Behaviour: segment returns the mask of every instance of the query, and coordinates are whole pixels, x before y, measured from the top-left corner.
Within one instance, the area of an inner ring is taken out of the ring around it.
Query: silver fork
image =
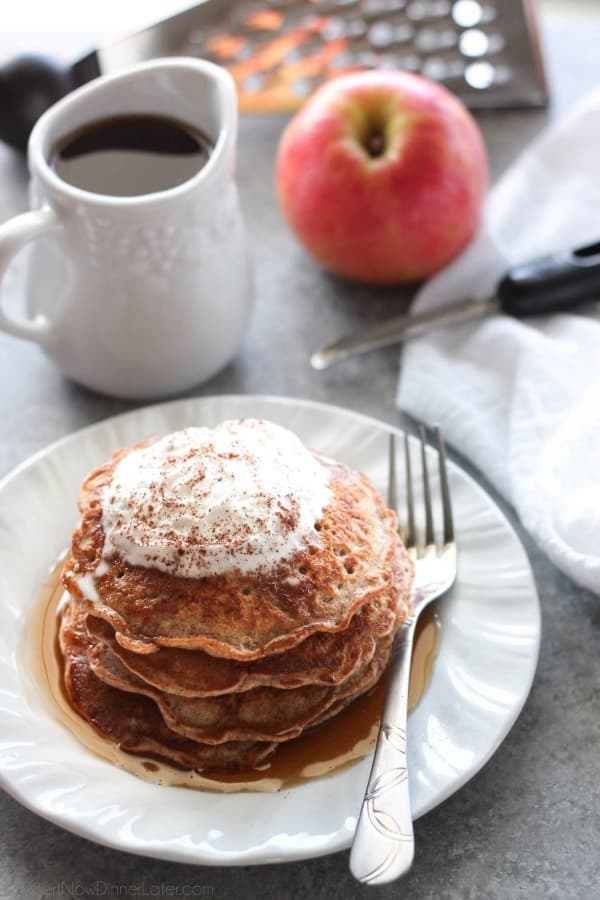
[[[359,816],[350,856],[350,871],[359,881],[370,884],[384,884],[394,880],[410,869],[414,854],[414,840],[407,771],[406,742],[407,702],[413,639],[418,618],[425,607],[448,590],[455,580],[457,568],[457,555],[444,448],[439,428],[434,429],[438,458],[440,491],[443,519],[441,547],[437,545],[434,530],[431,489],[428,469],[425,428],[420,428],[420,449],[425,517],[424,540],[419,542],[415,525],[414,486],[408,437],[404,435],[404,447],[406,474],[406,527],[399,530],[415,566],[412,601],[412,615],[407,618],[399,630],[395,640],[389,667],[389,681],[374,758],[365,795]],[[388,505],[397,510],[397,493],[395,441],[391,433],[389,450]]]

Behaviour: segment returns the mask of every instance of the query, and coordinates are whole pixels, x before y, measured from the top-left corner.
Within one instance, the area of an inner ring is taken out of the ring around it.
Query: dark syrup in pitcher
[[[51,156],[51,166],[62,180],[84,191],[115,197],[132,197],[168,190],[189,180],[208,162],[213,145],[203,132],[187,124],[168,117],[136,114],[116,116],[97,120],[65,136],[56,145]]]

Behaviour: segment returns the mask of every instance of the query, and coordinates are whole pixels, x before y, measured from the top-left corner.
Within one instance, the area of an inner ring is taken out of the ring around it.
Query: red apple
[[[476,230],[487,183],[487,157],[479,128],[463,104],[443,87],[424,78],[399,71],[372,71],[342,76],[324,84],[286,127],[278,150],[276,177],[279,198],[288,222],[307,250],[329,271],[345,277],[371,283],[396,283],[424,278],[444,266],[464,248]]]

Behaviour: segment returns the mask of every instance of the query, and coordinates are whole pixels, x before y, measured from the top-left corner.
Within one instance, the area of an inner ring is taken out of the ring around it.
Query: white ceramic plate
[[[292,399],[243,396],[225,396],[195,399],[146,408],[102,422],[58,442],[27,461],[0,484],[0,675],[0,776],[3,787],[23,804],[51,821],[97,842],[143,855],[201,864],[249,864],[309,858],[349,847],[370,765],[368,758],[334,775],[273,794],[214,794],[149,784],[91,755],[48,711],[29,704],[32,676],[18,651],[27,615],[53,562],[68,543],[77,518],[76,499],[81,478],[119,446],[131,444],[145,435],[158,435],[193,424],[213,425],[226,418],[260,415],[292,429],[310,446],[367,473],[382,491],[385,487],[388,425],[343,409]],[[415,818],[436,806],[470,779],[495,751],[515,721],[528,695],[536,666],[540,634],[540,614],[534,582],[524,550],[501,512],[477,484],[454,464],[450,472],[461,570],[454,590],[440,603],[441,639],[429,689],[408,721],[408,754],[412,805]]]

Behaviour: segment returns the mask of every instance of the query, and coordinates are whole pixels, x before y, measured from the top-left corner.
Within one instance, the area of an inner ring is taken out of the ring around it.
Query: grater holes
[[[329,64],[329,69],[334,72],[351,68],[355,65],[354,55],[347,50],[343,50],[331,60]]]
[[[308,97],[321,81],[319,79],[299,78],[294,81],[291,86],[292,93],[299,98],[303,98]]]
[[[202,26],[191,31],[182,52],[211,59],[230,68],[241,91],[242,110],[260,109],[263,94],[269,107],[295,108],[329,77],[359,69],[401,69],[420,73],[436,81],[459,79],[459,85],[451,84],[459,94],[478,93],[515,80],[512,40],[502,34],[504,7],[496,0],[240,0],[236,13],[237,25],[224,34],[222,26]]]
[[[333,16],[328,19],[321,32],[322,35],[325,40],[337,40],[345,36],[346,32],[346,24],[343,18],[337,16]]]
[[[489,47],[489,38],[484,32],[478,29],[470,29],[463,32],[460,37],[459,44],[459,49],[464,56],[471,57],[477,57],[485,55],[488,51]]]
[[[481,24],[487,24],[491,22],[495,21],[497,14],[495,7],[490,5],[482,6],[481,15]]]
[[[457,25],[464,28],[469,28],[479,25],[482,19],[482,8],[480,3],[475,0],[459,0],[453,5],[452,16]]]
[[[421,74],[426,77],[434,81],[439,81],[443,80],[449,76],[449,67],[447,62],[441,57],[435,56],[431,56],[424,61],[420,68]]]
[[[370,28],[368,34],[368,38],[369,42],[374,49],[380,50],[384,50],[390,47],[410,41],[414,35],[414,27],[408,23],[394,24],[382,21],[373,24]]]
[[[371,17],[386,15],[401,11],[406,5],[406,0],[362,0],[361,9],[366,16]]]
[[[370,27],[368,35],[369,41],[374,48],[386,48],[394,41],[394,28],[391,23],[384,21],[376,23]]]
[[[507,64],[501,63],[496,66],[494,81],[495,84],[500,85],[508,83],[513,79],[514,73],[511,67]]]
[[[470,87],[478,90],[482,90],[491,86],[494,82],[496,71],[494,65],[487,61],[480,61],[469,64],[466,68],[464,75],[465,80]]]
[[[451,48],[455,46],[457,41],[455,30],[446,28],[442,29],[429,27],[423,27],[418,32],[415,38],[415,44],[417,48],[423,52],[432,52]]]
[[[242,84],[242,89],[248,93],[258,93],[263,89],[265,81],[264,75],[258,72],[254,72],[245,78]]]
[[[414,0],[406,7],[406,13],[411,20],[416,21],[422,21],[428,19],[440,18],[446,16],[450,11],[451,6],[448,0]]]
[[[416,53],[410,53],[397,57],[397,67],[409,72],[418,72],[421,66],[421,59]]]

